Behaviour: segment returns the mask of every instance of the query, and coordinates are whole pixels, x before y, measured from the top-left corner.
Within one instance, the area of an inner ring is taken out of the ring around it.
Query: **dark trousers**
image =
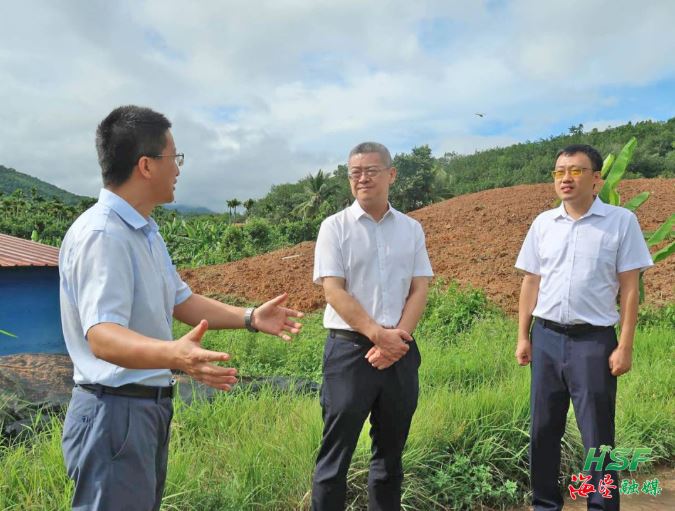
[[[616,334],[613,328],[570,336],[545,328],[538,319],[532,331],[530,460],[534,510],[538,511],[561,510],[563,505],[558,480],[560,470],[561,442],[565,429],[567,414],[571,397],[577,422],[586,452],[590,448],[599,449],[601,445],[614,446],[615,434],[615,409],[617,380],[609,371],[608,358],[617,345]],[[612,499],[604,498],[599,492],[591,493],[588,498],[588,510],[619,510],[619,482],[616,472],[593,471],[591,482],[597,491],[604,473],[610,474],[617,489],[612,490]],[[608,455],[604,464],[611,462]]]
[[[158,511],[160,507],[166,476],[168,454],[169,428],[173,413],[172,401],[169,397],[158,400],[89,393],[77,387],[73,391],[63,427],[62,447],[67,474],[75,482],[72,506],[73,511]]]
[[[368,342],[358,343],[339,336],[333,337],[329,334],[325,344],[323,380],[321,397],[324,425],[322,444],[318,455],[312,490],[312,511],[342,511],[345,507],[348,468],[363,425],[370,413],[372,452],[368,481],[369,511],[396,511],[400,509],[402,476],[402,454],[418,399],[418,370],[421,360],[419,351],[415,342],[411,343],[409,352],[392,366],[384,370],[374,369],[364,357],[372,345]]]

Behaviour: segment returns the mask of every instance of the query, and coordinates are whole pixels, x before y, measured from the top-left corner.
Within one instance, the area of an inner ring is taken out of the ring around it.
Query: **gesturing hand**
[[[193,378],[209,386],[226,391],[231,390],[232,385],[237,382],[237,369],[217,366],[211,362],[226,361],[230,359],[229,354],[207,350],[201,347],[201,340],[208,327],[207,320],[201,320],[198,325],[185,335],[173,343],[177,360],[176,368],[183,371]]]
[[[379,348],[383,356],[393,361],[392,363],[398,360],[408,352],[410,346],[404,341],[412,341],[413,339],[409,333],[401,329],[389,328],[383,328],[378,331],[376,337],[370,340]]]
[[[293,334],[297,334],[303,325],[288,318],[302,318],[304,314],[298,311],[284,307],[283,306],[288,297],[287,293],[283,293],[255,309],[252,319],[252,326],[258,330],[273,335],[278,336],[287,341],[291,341],[291,337],[286,332]]]

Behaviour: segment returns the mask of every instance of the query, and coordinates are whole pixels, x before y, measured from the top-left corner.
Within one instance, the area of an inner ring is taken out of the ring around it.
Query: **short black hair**
[[[601,171],[603,164],[603,159],[598,150],[587,144],[572,144],[558,151],[555,158],[556,161],[562,154],[570,156],[579,153],[587,155],[591,162],[593,172],[594,171]]]
[[[166,132],[171,126],[171,122],[163,115],[148,108],[131,105],[116,107],[98,126],[96,132],[96,146],[103,179],[104,186],[117,186],[123,184],[129,177],[134,167],[141,156],[160,155],[166,145]]]

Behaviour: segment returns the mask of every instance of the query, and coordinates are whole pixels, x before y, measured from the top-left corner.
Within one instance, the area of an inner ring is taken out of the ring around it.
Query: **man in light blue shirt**
[[[171,368],[181,370],[204,384],[226,391],[236,382],[236,370],[214,364],[229,360],[229,355],[204,349],[199,345],[207,328],[247,328],[288,339],[302,327],[292,319],[303,314],[284,307],[285,293],[257,308],[241,309],[192,293],[176,272],[151,213],[156,206],[173,201],[175,187],[184,156],[177,152],[168,121],[163,115],[146,108],[127,106],[115,109],[97,126],[96,143],[104,184],[98,202],[77,219],[64,238],[60,254],[60,288],[62,323],[67,347],[73,361],[75,386],[64,424],[62,445],[68,476],[74,480],[73,510],[159,510],[166,476],[169,428],[173,412]],[[172,318],[196,327],[187,334],[172,343]]]
[[[534,510],[539,511],[562,510],[563,500],[558,487],[561,447],[569,404],[571,398],[585,449],[599,449],[601,445],[614,446],[614,425],[617,377],[630,370],[639,299],[639,274],[653,264],[635,215],[627,209],[604,204],[594,195],[603,161],[597,150],[587,145],[572,145],[558,152],[553,176],[556,192],[562,202],[558,208],[540,214],[534,221],[525,239],[515,266],[525,272],[520,294],[518,342],[515,355],[520,366],[532,363],[531,398],[530,467]],[[615,488],[607,499],[598,491],[589,495],[588,509],[619,510],[618,479],[616,473],[606,471],[592,470],[590,483],[597,489],[607,475],[613,480]],[[618,343],[614,326],[618,321],[622,327]],[[616,294],[620,293],[620,316],[616,309]]]

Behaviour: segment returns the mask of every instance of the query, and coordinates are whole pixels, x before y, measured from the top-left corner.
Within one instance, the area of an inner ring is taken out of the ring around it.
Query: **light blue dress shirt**
[[[563,203],[557,208],[541,213],[534,221],[524,241],[515,266],[519,269],[541,276],[538,299],[532,316],[564,324],[586,323],[598,326],[610,326],[616,324],[620,318],[616,305],[616,299],[619,288],[618,274],[635,269],[645,270],[653,265],[651,257],[635,215],[627,209],[605,204],[597,197],[588,212],[575,221],[567,214]]]
[[[91,327],[104,322],[115,323],[146,336],[167,341],[172,341],[172,319],[174,307],[189,298],[191,291],[178,275],[156,224],[152,218],[145,218],[127,202],[109,190],[102,189],[97,203],[79,217],[69,229],[62,243],[59,262],[61,315],[66,346],[74,364],[74,381],[78,384],[96,383],[112,386],[134,383],[153,386],[168,386],[172,376],[168,369],[126,369],[97,358],[91,351],[86,335]]]
[[[361,208],[357,200],[351,206],[327,218],[322,222],[316,243],[313,278],[315,284],[320,284],[323,277],[344,277],[346,291],[356,299],[372,319],[383,327],[394,327],[399,323],[410,289],[413,277],[434,277],[426,248],[424,232],[419,222],[389,206],[388,210],[378,223]],[[354,330],[351,326],[343,320],[331,305],[327,305],[324,316],[324,328]]]

